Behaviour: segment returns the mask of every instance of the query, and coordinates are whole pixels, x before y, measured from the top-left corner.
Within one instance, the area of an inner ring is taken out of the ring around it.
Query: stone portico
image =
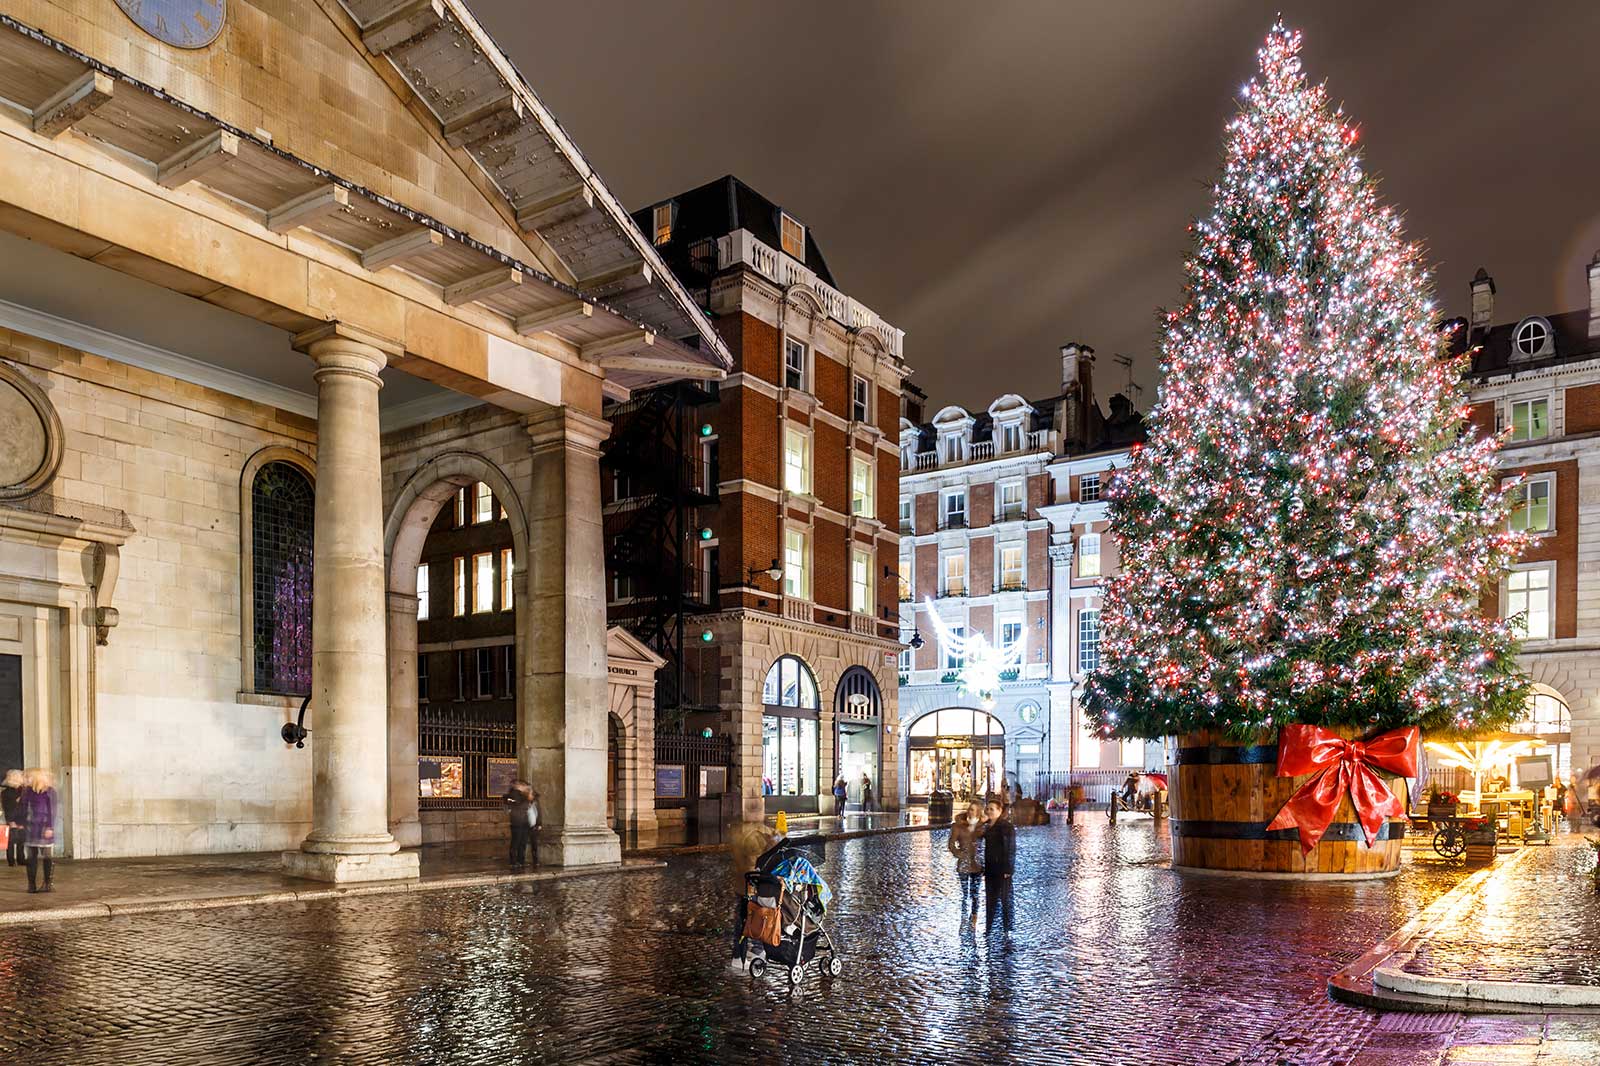
[[[725,347],[570,141],[457,0],[415,5],[292,0],[289,14],[237,0],[214,44],[179,49],[146,34],[114,4],[2,0],[0,21],[0,236],[10,271],[0,313],[0,437],[26,443],[0,467],[0,667],[0,731],[6,728],[9,659],[16,659],[16,760],[59,770],[68,852],[77,857],[283,848],[290,873],[335,881],[416,876],[417,812],[416,555],[431,519],[457,484],[492,482],[514,530],[519,772],[541,790],[540,860],[565,866],[619,861],[620,842],[605,818],[609,704],[599,491],[600,400],[678,377],[720,378],[730,364]],[[245,658],[262,588],[250,589],[250,470],[287,452],[315,487],[310,563],[310,695],[304,751],[276,739],[301,700],[256,689]],[[426,91],[462,53],[478,57],[444,99]]]

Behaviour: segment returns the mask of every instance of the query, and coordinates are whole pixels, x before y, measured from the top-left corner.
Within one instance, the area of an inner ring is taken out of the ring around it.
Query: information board
[[[658,765],[655,769],[655,796],[659,799],[681,799],[686,798],[685,766],[681,765]]]
[[[418,759],[419,773],[419,796],[426,798],[461,798],[463,794],[463,760],[459,757],[422,757]]]
[[[487,798],[494,799],[503,797],[511,788],[517,777],[518,761],[514,758],[490,757],[487,761]]]

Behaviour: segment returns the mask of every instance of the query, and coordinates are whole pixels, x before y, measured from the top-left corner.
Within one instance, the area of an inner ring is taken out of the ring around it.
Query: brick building
[[[924,424],[904,417],[899,427],[902,636],[922,640],[900,653],[901,713],[906,735],[905,796],[911,803],[926,800],[933,788],[948,788],[960,796],[996,790],[1004,779],[1032,793],[1039,772],[1147,766],[1144,744],[1103,744],[1084,732],[1075,701],[1076,685],[1097,660],[1099,582],[1115,572],[1116,556],[1100,493],[1143,433],[1142,420],[1123,395],[1112,397],[1109,417],[1101,411],[1092,387],[1093,349],[1071,343],[1063,347],[1061,393],[1030,402],[1015,394],[1003,395],[977,415],[957,406],[946,406]],[[986,656],[999,671],[994,678],[984,677]]]
[[[706,586],[687,642],[698,646],[683,718],[689,730],[709,727],[735,737],[734,771],[747,815],[776,809],[832,811],[831,783],[842,772],[849,778],[852,801],[859,801],[863,775],[880,797],[896,797],[897,533],[893,518],[899,477],[895,437],[904,375],[903,333],[839,290],[813,236],[801,218],[729,176],[647,207],[633,216],[689,291],[700,297],[735,364],[710,403],[696,403],[681,445],[701,471],[716,469],[685,528],[700,556],[685,571],[705,574]],[[613,618],[634,609],[613,583]]]
[[[1556,744],[1557,771],[1581,773],[1600,763],[1600,256],[1587,266],[1589,306],[1561,313],[1528,316],[1513,322],[1494,323],[1495,281],[1481,269],[1471,282],[1471,318],[1447,323],[1458,345],[1474,348],[1469,376],[1472,423],[1482,432],[1508,431],[1498,462],[1504,478],[1523,478],[1512,523],[1532,535],[1531,545],[1489,598],[1488,606],[1503,616],[1516,616],[1526,637],[1520,660],[1536,684],[1527,728],[1571,738],[1568,751]]]

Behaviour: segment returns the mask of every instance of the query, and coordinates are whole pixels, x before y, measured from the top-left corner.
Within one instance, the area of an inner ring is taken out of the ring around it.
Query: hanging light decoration
[[[937,613],[931,600],[924,601],[943,655],[958,658],[962,664],[955,672],[958,691],[978,699],[985,711],[992,708],[1001,683],[1001,675],[1007,671],[1019,668],[1024,651],[1021,640],[1009,649],[994,647],[983,634],[975,632],[969,635],[956,634]]]

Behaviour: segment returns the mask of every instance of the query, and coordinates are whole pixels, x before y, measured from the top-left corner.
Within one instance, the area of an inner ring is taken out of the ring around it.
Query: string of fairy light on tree
[[[1211,215],[1193,224],[1183,303],[1166,317],[1162,350],[1163,382],[1149,437],[1107,492],[1123,568],[1104,588],[1099,668],[1088,681],[1085,700],[1102,735],[1160,736],[1213,727],[1240,737],[1290,721],[1362,727],[1463,728],[1503,724],[1519,710],[1524,684],[1514,670],[1512,629],[1479,609],[1482,594],[1515,556],[1520,539],[1506,527],[1507,492],[1494,474],[1498,440],[1465,432],[1464,356],[1447,354],[1420,249],[1404,240],[1398,215],[1381,204],[1356,149],[1358,131],[1301,72],[1300,35],[1279,23],[1259,53],[1260,75],[1243,90],[1240,114],[1231,122]]]
[[[1023,642],[1019,640],[1009,648],[997,648],[980,632],[956,633],[937,612],[931,599],[925,599],[924,606],[933,627],[940,650],[946,661],[957,659],[960,664],[954,671],[958,691],[976,698],[985,710],[992,708],[1005,673],[1019,669],[1025,650]]]

